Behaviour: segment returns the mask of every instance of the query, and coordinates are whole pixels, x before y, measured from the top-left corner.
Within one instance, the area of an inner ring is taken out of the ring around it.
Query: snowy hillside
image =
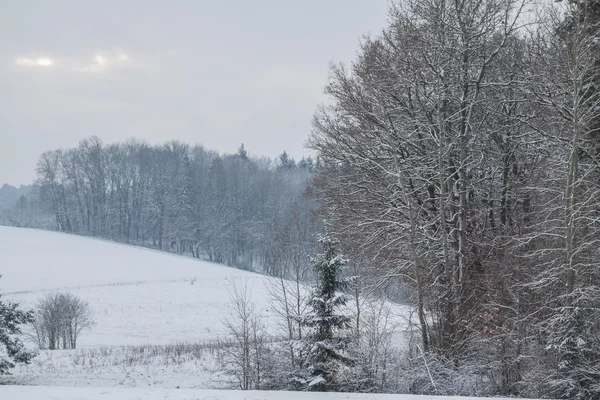
[[[90,302],[96,324],[91,331],[81,335],[80,347],[92,347],[112,345],[161,344],[185,341],[211,340],[225,334],[222,322],[232,282],[247,283],[252,292],[252,298],[269,321],[268,297],[265,288],[268,277],[225,266],[136,247],[77,236],[45,231],[0,226],[0,290],[8,299],[19,302],[25,307],[32,307],[39,297],[48,291],[67,290]]]
[[[82,237],[51,232],[0,226],[0,285],[3,295],[10,300],[20,302],[24,308],[32,307],[43,293],[66,289],[88,301],[93,310],[96,326],[82,336],[78,350],[41,351],[31,364],[18,366],[12,376],[0,381],[0,398],[44,400],[51,399],[159,399],[241,399],[270,400],[285,397],[298,400],[311,399],[333,400],[338,399],[371,400],[399,399],[424,400],[436,397],[416,396],[262,392],[241,392],[205,390],[232,387],[230,378],[224,375],[213,347],[215,340],[228,334],[223,324],[232,285],[247,283],[257,307],[266,317],[267,329],[276,333],[276,321],[269,303],[268,277],[219,265],[141,248]],[[395,306],[395,317],[401,322],[407,313],[406,308]],[[42,386],[1,386],[1,383]],[[404,340],[396,337],[394,344],[399,346]]]

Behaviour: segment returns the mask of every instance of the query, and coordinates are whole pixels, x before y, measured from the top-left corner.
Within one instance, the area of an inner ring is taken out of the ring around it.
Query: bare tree
[[[251,298],[251,291],[246,280],[243,284],[229,280],[230,288],[230,300],[228,304],[228,312],[224,318],[224,323],[232,340],[231,345],[222,346],[227,355],[225,358],[226,370],[234,376],[241,390],[260,389],[264,366],[264,360],[266,349],[266,333],[261,315],[257,312],[256,307]]]
[[[94,324],[89,304],[78,297],[70,293],[55,293],[53,294],[48,294],[38,301],[34,315],[35,319],[32,324],[37,343],[40,348],[54,350],[61,349],[75,349],[81,332],[92,327]]]
[[[430,1],[405,1],[392,6],[390,25],[379,38],[365,40],[360,58],[349,71],[340,65],[332,68],[332,79],[327,90],[337,104],[317,111],[310,145],[319,152],[322,168],[317,168],[317,187],[338,231],[350,237],[350,243],[364,253],[369,263],[382,265],[390,279],[401,279],[415,288],[424,350],[432,348],[456,359],[462,357],[475,329],[464,321],[470,316],[481,312],[481,304],[475,301],[482,276],[475,266],[482,262],[477,245],[491,228],[487,217],[493,210],[480,185],[495,168],[494,159],[486,154],[487,137],[497,129],[499,120],[491,120],[496,113],[490,110],[495,88],[512,84],[491,74],[516,34],[524,1],[505,0],[491,1],[475,0],[461,1],[434,0]],[[426,308],[436,314],[431,327],[427,325]],[[505,120],[504,125],[515,125],[514,121]]]
[[[45,228],[51,218],[56,230],[106,238],[191,256],[278,276],[289,274],[312,243],[311,238],[321,222],[310,214],[315,202],[304,195],[311,174],[312,162],[305,160],[300,164],[288,162],[283,169],[270,159],[249,157],[243,151],[236,154],[220,154],[176,141],[154,146],[135,141],[105,145],[96,137],[83,140],[77,148],[45,152],[41,155],[37,167],[37,190],[30,194],[28,204],[41,209],[37,218],[26,221],[24,201],[10,215],[9,222]]]
[[[541,212],[543,216],[538,229],[526,237],[528,244],[535,242],[540,246],[530,250],[528,256],[537,262],[536,275],[529,285],[544,301],[544,307],[531,313],[535,326],[548,332],[541,339],[548,351],[529,379],[539,382],[542,393],[563,398],[596,398],[600,392],[600,387],[597,383],[600,379],[600,342],[598,338],[598,324],[600,320],[600,293],[598,286],[600,275],[597,267],[600,239],[600,222],[598,205],[600,201],[600,90],[600,59],[599,55],[600,15],[597,2],[583,0],[546,8],[545,19],[538,32],[532,52],[536,70],[529,88],[537,101],[551,112],[548,122],[555,127],[546,136],[553,152],[553,164],[549,166],[549,178],[540,190],[547,200]]]

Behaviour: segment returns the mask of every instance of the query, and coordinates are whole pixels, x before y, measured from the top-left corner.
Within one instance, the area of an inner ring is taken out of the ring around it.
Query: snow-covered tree
[[[267,354],[266,341],[266,331],[260,313],[256,310],[256,306],[251,297],[251,289],[246,281],[240,284],[232,280],[229,281],[230,289],[230,298],[226,315],[223,322],[231,337],[231,341],[223,346],[225,369],[234,379],[236,383],[236,387],[242,390],[260,390],[263,379],[264,369],[268,369],[269,365],[265,360]]]
[[[347,287],[347,280],[342,276],[348,260],[338,252],[339,241],[328,234],[319,237],[319,242],[322,247],[322,252],[317,254],[313,261],[314,271],[317,281],[308,302],[310,310],[302,321],[302,325],[310,329],[310,333],[304,340],[305,347],[303,364],[297,380],[311,391],[326,391],[338,389],[339,374],[352,362],[347,351],[347,346],[350,340],[349,330],[351,323],[351,317],[343,313],[341,309],[348,302],[348,296],[342,292]]]
[[[191,146],[176,140],[157,146],[134,140],[107,145],[98,138],[94,137],[82,141],[78,147],[66,150],[46,151],[38,160],[36,186],[0,220],[12,225],[51,229],[136,244],[261,272],[276,276],[287,275],[303,254],[299,247],[313,246],[314,233],[319,231],[320,219],[312,216],[313,200],[304,195],[312,168],[311,158],[305,159],[300,168],[285,151],[279,159],[256,158],[249,155],[243,143],[235,154],[218,154],[199,145]]]
[[[529,253],[540,262],[540,271],[530,285],[543,300],[543,309],[533,311],[538,328],[547,333],[543,336],[544,352],[536,373],[528,378],[533,382],[539,382],[541,394],[557,398],[597,399],[600,395],[600,291],[598,287],[600,276],[599,264],[600,222],[599,206],[600,202],[600,92],[597,85],[600,80],[600,3],[596,0],[568,1],[564,6],[552,8],[545,26],[548,32],[546,41],[540,41],[535,61],[539,63],[537,80],[531,87],[538,100],[555,114],[549,122],[557,128],[549,138],[556,154],[544,192],[548,199],[543,209],[544,223],[526,239],[531,243],[534,234],[545,239]]]
[[[94,325],[92,313],[87,302],[76,296],[68,292],[64,293],[49,293],[43,296],[39,301],[35,309],[34,318],[32,325],[39,349],[59,350],[57,349],[75,349],[80,334]]]
[[[32,312],[19,310],[17,303],[7,302],[2,301],[0,295],[0,375],[5,374],[18,363],[23,363],[27,364],[33,358],[35,354],[27,350],[18,336],[22,333],[21,326],[33,321]]]

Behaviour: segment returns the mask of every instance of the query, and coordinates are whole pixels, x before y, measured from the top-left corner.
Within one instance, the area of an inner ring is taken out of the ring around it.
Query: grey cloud
[[[107,143],[134,137],[154,143],[174,139],[201,143],[215,150],[233,152],[243,141],[250,153],[275,156],[285,149],[296,158],[308,152],[302,147],[310,129],[311,117],[318,103],[325,100],[322,93],[330,60],[351,62],[362,34],[380,29],[384,25],[387,0],[342,0],[290,2],[260,0],[255,2],[238,1],[116,1],[81,2],[72,0],[59,2],[31,1],[12,2],[0,16],[0,183],[30,183],[38,154],[47,149],[76,146],[78,141],[90,135],[97,135]]]

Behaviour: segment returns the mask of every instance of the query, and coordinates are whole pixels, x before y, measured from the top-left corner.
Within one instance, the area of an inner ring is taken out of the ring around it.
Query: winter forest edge
[[[349,66],[333,65],[325,91],[331,101],[317,109],[307,145],[316,155],[296,161],[284,152],[277,160],[250,156],[242,144],[235,154],[223,154],[175,141],[153,146],[137,139],[109,145],[94,137],[82,141],[77,148],[46,151],[38,158],[36,184],[0,216],[0,223],[90,236],[146,247],[237,267],[311,287],[296,311],[284,313],[290,329],[279,350],[263,336],[242,288],[236,290],[232,299],[245,320],[238,351],[227,354],[242,389],[267,389],[591,399],[600,398],[600,35],[600,0],[582,0],[540,4],[523,0],[404,0],[390,4],[388,24],[380,35],[362,38],[356,60]],[[410,318],[413,335],[409,349],[395,349],[385,326],[367,322],[374,310],[365,310],[362,327],[357,316],[349,317],[340,310],[360,297],[409,305],[415,310]],[[278,364],[280,350],[290,363]],[[12,314],[27,323],[30,314]],[[236,331],[240,318],[231,321],[231,330]]]

